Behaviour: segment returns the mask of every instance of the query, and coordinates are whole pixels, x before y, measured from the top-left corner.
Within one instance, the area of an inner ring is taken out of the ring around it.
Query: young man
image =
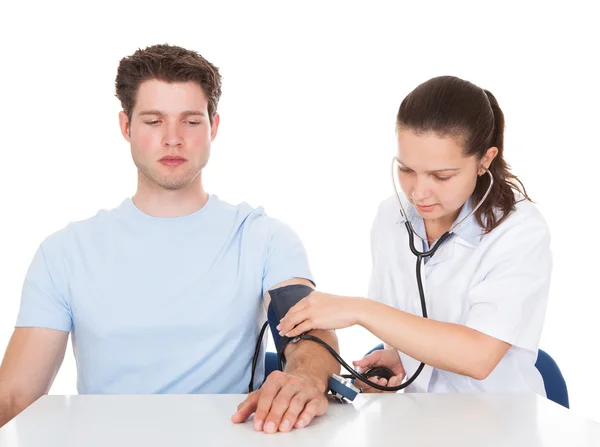
[[[70,332],[78,367],[78,390],[80,394],[187,393],[245,393],[250,379],[250,367],[259,328],[269,302],[269,290],[291,284],[314,285],[303,245],[288,226],[245,204],[233,206],[204,191],[201,176],[220,122],[217,107],[221,92],[221,79],[218,69],[195,52],[174,46],[158,45],[137,51],[120,62],[116,79],[116,94],[124,107],[118,118],[123,136],[130,143],[133,160],[138,170],[137,193],[114,209],[100,212],[90,219],[70,224],[42,242],[26,275],[16,327],[0,369],[0,427],[48,391],[61,364]],[[340,369],[335,360],[317,343],[301,342],[286,347],[286,371],[271,374],[261,388],[248,396],[231,419],[242,423],[254,412],[254,428],[269,433],[303,427],[327,409],[326,389],[329,376]],[[337,339],[331,331],[314,332],[337,348]]]

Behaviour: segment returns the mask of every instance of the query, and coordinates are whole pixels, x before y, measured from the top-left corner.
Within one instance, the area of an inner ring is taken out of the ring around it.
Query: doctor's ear
[[[480,176],[484,174],[489,168],[489,167],[496,156],[497,156],[498,152],[498,148],[496,147],[490,147],[482,158],[480,162],[480,167],[478,171],[478,176]]]

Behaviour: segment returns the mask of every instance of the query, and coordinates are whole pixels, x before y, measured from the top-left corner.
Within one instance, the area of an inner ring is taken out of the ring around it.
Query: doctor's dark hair
[[[506,219],[516,204],[515,191],[521,193],[526,200],[530,200],[522,183],[515,175],[510,172],[510,168],[503,155],[504,149],[504,130],[505,126],[504,115],[495,97],[489,92],[465,80],[451,76],[441,76],[422,83],[402,101],[397,116],[397,129],[406,129],[418,134],[433,133],[443,138],[448,137],[457,138],[463,147],[466,156],[476,156],[480,161],[490,147],[497,147],[498,153],[490,165],[489,169],[494,178],[494,184],[487,198],[475,214],[478,224],[488,233]],[[478,176],[473,195],[474,202],[478,204],[489,186],[489,175]]]
[[[217,68],[196,52],[177,46],[165,44],[159,44],[135,51],[132,55],[122,58],[119,64],[115,81],[116,96],[121,103],[123,110],[131,121],[133,111],[136,101],[137,93],[141,84],[145,81],[154,79],[170,83],[194,81],[202,88],[208,102],[208,112],[211,125],[216,112],[221,93],[221,77]]]

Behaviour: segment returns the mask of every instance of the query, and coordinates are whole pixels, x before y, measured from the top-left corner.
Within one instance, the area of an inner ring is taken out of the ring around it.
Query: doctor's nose
[[[412,198],[415,202],[421,202],[429,198],[431,194],[426,184],[422,182],[417,181],[413,186],[411,194]]]

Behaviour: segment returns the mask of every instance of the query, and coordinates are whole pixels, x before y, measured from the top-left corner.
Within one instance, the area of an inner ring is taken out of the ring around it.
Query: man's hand
[[[285,432],[291,431],[292,427],[299,428],[305,427],[312,421],[315,416],[321,416],[327,411],[328,401],[323,391],[309,379],[278,371],[275,371],[268,376],[266,381],[260,389],[249,394],[245,401],[238,406],[238,410],[232,417],[233,423],[240,423],[245,421],[254,413],[254,429],[266,433]]]

